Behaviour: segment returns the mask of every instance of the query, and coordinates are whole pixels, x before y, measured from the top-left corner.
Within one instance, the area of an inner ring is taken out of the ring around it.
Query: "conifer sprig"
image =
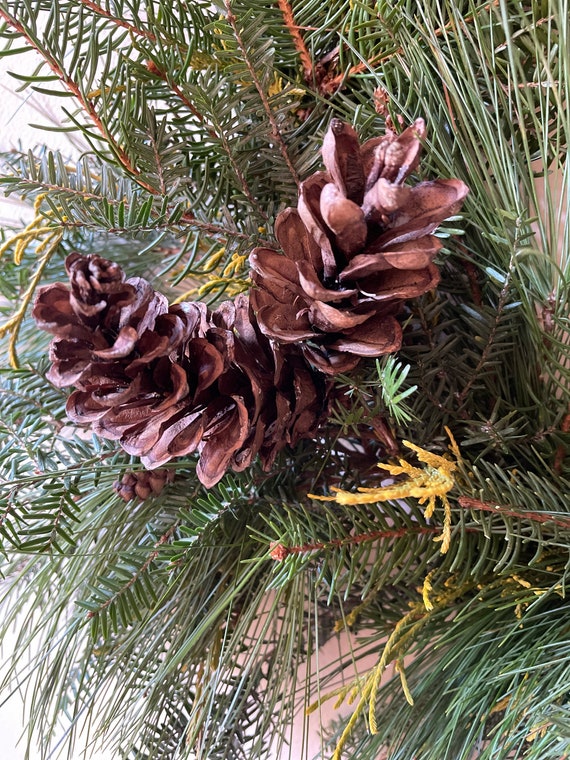
[[[70,749],[83,728],[114,757],[184,759],[313,758],[291,726],[310,704],[350,683],[361,714],[324,725],[318,757],[332,757],[340,741],[344,757],[560,760],[570,752],[567,629],[569,451],[568,194],[569,7],[567,2],[373,2],[294,0],[260,6],[252,0],[227,3],[117,0],[111,5],[94,0],[0,0],[5,66],[19,48],[39,57],[41,68],[29,76],[16,71],[15,85],[39,89],[65,106],[63,129],[80,130],[90,148],[77,162],[50,152],[8,155],[1,188],[38,201],[38,224],[63,234],[41,273],[42,285],[62,280],[62,261],[71,251],[108,257],[173,297],[219,299],[224,288],[243,287],[245,258],[255,246],[275,251],[274,220],[297,196],[297,183],[323,167],[318,148],[333,117],[349,122],[364,140],[422,118],[429,128],[414,181],[459,176],[470,188],[460,220],[450,220],[438,231],[441,278],[437,291],[407,303],[404,342],[393,364],[382,364],[384,388],[373,360],[338,382],[339,404],[317,440],[280,453],[269,474],[257,467],[227,475],[209,492],[199,486],[192,457],[180,459],[178,476],[155,498],[124,504],[112,485],[137,464],[113,446],[72,430],[65,419],[65,394],[46,383],[46,340],[25,317],[19,326],[20,369],[0,369],[0,539],[2,548],[1,635],[15,626],[18,642],[2,673],[2,698],[28,687],[30,756],[46,759],[59,740]],[[376,463],[408,458],[403,439],[436,457],[445,456],[448,425],[462,450],[449,497],[453,534],[445,555],[432,539],[443,531],[437,508],[428,522],[417,500],[359,505],[309,501],[305,494],[383,487]],[[2,323],[20,310],[38,265],[33,236],[23,236],[16,263],[7,248],[0,277]],[[377,720],[373,736],[365,716],[371,705]]]

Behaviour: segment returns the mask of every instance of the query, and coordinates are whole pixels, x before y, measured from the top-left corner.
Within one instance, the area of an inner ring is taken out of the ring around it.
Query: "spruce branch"
[[[119,235],[127,235],[133,232],[169,231],[175,234],[182,234],[187,230],[195,229],[216,239],[241,241],[251,243],[251,235],[236,228],[197,218],[184,202],[172,203],[156,196],[141,198],[127,185],[112,176],[107,166],[79,162],[75,169],[62,168],[61,158],[58,153],[52,162],[49,153],[48,161],[26,157],[19,161],[11,157],[7,164],[11,169],[10,175],[0,176],[0,184],[10,193],[18,192],[26,196],[38,194],[34,202],[41,217],[56,218],[62,230],[104,230]],[[0,250],[5,251],[15,242],[28,240],[31,233],[23,231],[5,242]],[[275,247],[275,241],[258,238],[264,246]],[[123,225],[116,223],[122,218],[132,223]],[[57,166],[58,174],[52,172],[49,166]],[[101,192],[94,192],[94,184],[100,188]],[[96,173],[101,171],[101,176],[97,178]]]

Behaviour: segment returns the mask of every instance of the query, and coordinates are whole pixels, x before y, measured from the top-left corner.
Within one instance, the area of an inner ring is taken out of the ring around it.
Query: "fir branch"
[[[280,543],[273,543],[270,548],[270,557],[277,561],[284,561],[289,555],[304,554],[329,549],[337,549],[346,546],[350,546],[385,539],[401,538],[411,534],[440,536],[443,530],[438,526],[407,526],[400,529],[371,531],[371,532],[323,542],[308,543],[296,546],[290,546]]]
[[[174,93],[193,115],[197,117],[200,122],[205,125],[207,133],[213,139],[220,142],[240,185],[245,196],[262,219],[268,220],[267,214],[255,197],[240,166],[235,159],[230,145],[226,135],[223,130],[216,132],[211,126],[207,125],[204,117],[192,103],[176,82],[172,81],[169,76],[155,67],[159,76],[167,83]]]
[[[472,371],[469,379],[456,397],[458,412],[460,413],[472,387],[477,381],[482,371],[487,367],[491,353],[495,346],[495,341],[501,320],[510,295],[511,280],[514,268],[516,255],[518,247],[518,226],[517,228],[517,235],[513,244],[513,250],[504,279],[504,283],[499,294],[494,320],[477,364]]]
[[[180,101],[190,112],[205,128],[207,134],[213,139],[218,140],[220,137],[212,127],[208,125],[205,117],[183,91],[177,83],[171,77],[169,73],[162,70],[159,67],[154,61],[149,61],[147,65],[150,72],[164,81]]]
[[[133,226],[123,226],[115,224],[103,226],[100,220],[93,219],[93,208],[88,209],[93,221],[74,220],[60,208],[58,212],[59,218],[58,225],[62,228],[72,230],[90,229],[97,230],[103,229],[114,234],[128,234],[134,231],[148,232],[161,230],[175,232],[177,227],[181,230],[194,229],[216,238],[227,240],[235,239],[251,243],[251,235],[230,227],[198,219],[190,209],[182,213],[175,225],[170,220],[178,206],[171,204],[167,205],[162,215],[158,216],[154,203],[149,212],[149,217],[156,217],[150,222]],[[53,194],[53,199],[58,202],[70,200],[104,202],[118,209],[123,206],[127,215],[131,204],[125,202],[124,193],[122,198],[115,198],[99,193],[91,192],[65,184],[57,184],[51,183],[40,177],[36,179],[23,176],[16,177],[0,177],[0,184],[9,188],[9,192],[21,192],[28,194],[39,191],[46,194],[42,200],[47,201]],[[275,241],[259,237],[258,244],[271,248],[277,247]],[[1,250],[6,250],[15,238],[2,244]],[[29,237],[26,232],[18,233],[18,239]],[[55,228],[46,226],[45,232]],[[58,210],[51,207],[51,212]],[[159,221],[161,216],[164,221]],[[146,203],[146,198],[142,203]]]
[[[87,619],[90,620],[108,609],[111,605],[115,604],[120,597],[129,591],[149,569],[152,564],[160,554],[161,547],[167,543],[174,533],[177,528],[178,524],[174,523],[166,532],[162,534],[158,540],[154,545],[154,549],[149,555],[143,564],[122,587],[117,590],[116,593],[95,609],[90,610],[87,614]]]
[[[156,193],[155,189],[139,177],[140,172],[132,163],[126,152],[115,140],[109,131],[90,100],[85,97],[80,86],[61,66],[55,57],[39,43],[31,33],[14,17],[4,8],[0,7],[0,17],[19,35],[25,39],[28,45],[39,53],[57,77],[76,99],[110,148],[124,170],[133,177],[138,184],[152,194]]]
[[[278,145],[284,160],[294,181],[298,187],[300,183],[300,179],[296,170],[291,161],[288,150],[270,105],[268,99],[253,65],[248,51],[243,41],[242,36],[239,30],[236,17],[233,13],[230,0],[224,0],[226,11],[226,17],[233,31],[237,43],[240,49],[254,85],[257,91],[267,117],[271,126],[271,132],[273,137]]]

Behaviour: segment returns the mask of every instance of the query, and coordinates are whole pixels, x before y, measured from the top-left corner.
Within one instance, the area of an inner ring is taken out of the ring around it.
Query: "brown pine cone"
[[[75,423],[90,423],[95,433],[104,438],[118,441],[125,451],[140,458],[143,465],[153,471],[174,458],[199,451],[197,475],[206,487],[214,485],[229,467],[237,471],[245,469],[258,454],[267,470],[282,447],[314,434],[326,411],[326,389],[323,377],[308,368],[297,348],[274,347],[255,325],[247,296],[243,295],[210,313],[202,302],[168,306],[166,299],[141,278],[125,279],[121,268],[98,256],[81,257],[74,253],[66,262],[72,290],[59,283],[39,289],[33,313],[39,327],[56,335],[49,349],[52,365],[48,377],[58,387],[76,386],[66,405],[67,414]]]
[[[439,272],[432,261],[442,244],[432,233],[444,219],[458,212],[468,191],[467,185],[456,179],[426,181],[410,186],[403,183],[417,167],[426,126],[421,118],[398,136],[390,131],[361,145],[353,128],[334,118],[323,142],[323,159],[328,172],[317,172],[301,184],[298,210],[286,209],[276,219],[276,234],[285,256],[263,247],[254,250],[249,258],[256,287],[249,296],[261,331],[280,344],[299,344],[308,362],[321,371],[331,375],[352,370],[363,356],[374,357],[395,351],[401,346],[401,329],[396,317],[405,299],[416,297],[435,287],[439,281]]]

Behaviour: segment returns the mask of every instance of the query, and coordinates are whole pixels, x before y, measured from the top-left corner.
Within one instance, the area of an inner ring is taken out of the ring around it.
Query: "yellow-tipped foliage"
[[[17,369],[19,365],[16,349],[19,331],[37,287],[40,282],[46,266],[58,247],[63,237],[63,228],[49,223],[49,214],[40,213],[40,208],[45,198],[45,194],[39,194],[34,203],[35,216],[33,220],[20,232],[11,237],[0,246],[0,257],[13,247],[13,261],[16,266],[21,265],[25,253],[28,247],[35,244],[35,254],[41,258],[28,287],[20,300],[19,308],[0,328],[0,339],[10,332],[8,348],[9,361],[12,368]]]
[[[358,488],[356,493],[332,487],[333,496],[321,496],[309,493],[310,498],[326,501],[333,501],[345,505],[355,505],[391,501],[408,498],[416,498],[421,506],[427,503],[423,515],[429,520],[433,515],[439,497],[444,510],[444,517],[442,534],[434,539],[442,543],[441,552],[446,553],[450,546],[451,534],[451,509],[447,495],[455,485],[454,473],[461,457],[458,446],[450,430],[445,428],[451,442],[451,450],[454,455],[455,461],[430,452],[408,441],[402,441],[405,446],[416,453],[418,460],[426,466],[422,467],[413,466],[403,459],[398,460],[399,464],[378,463],[378,467],[386,471],[395,478],[403,477],[394,483],[377,487],[365,488]]]

